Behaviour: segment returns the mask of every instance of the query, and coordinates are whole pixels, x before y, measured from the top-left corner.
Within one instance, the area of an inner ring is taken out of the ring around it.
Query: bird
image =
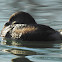
[[[5,38],[16,39],[24,41],[57,41],[62,40],[62,36],[59,31],[57,31],[50,27],[46,25],[40,24],[38,24],[30,14],[26,12],[20,11],[21,12],[16,12],[10,16],[9,21],[5,23],[5,24],[1,32],[1,36]]]

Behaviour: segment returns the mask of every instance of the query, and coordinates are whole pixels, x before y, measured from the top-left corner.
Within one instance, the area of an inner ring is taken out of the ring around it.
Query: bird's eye
[[[11,24],[8,22],[4,24],[6,25],[4,26],[9,26]]]

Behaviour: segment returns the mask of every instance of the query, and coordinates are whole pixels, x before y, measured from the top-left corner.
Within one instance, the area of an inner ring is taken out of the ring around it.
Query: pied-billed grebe
[[[55,30],[50,27],[45,25],[37,24],[34,19],[31,15],[25,12],[17,12],[12,15],[11,16],[8,22],[5,24],[3,29],[1,33],[2,33],[1,36],[7,38],[18,39],[26,41],[56,41],[61,40],[61,36],[59,32]]]

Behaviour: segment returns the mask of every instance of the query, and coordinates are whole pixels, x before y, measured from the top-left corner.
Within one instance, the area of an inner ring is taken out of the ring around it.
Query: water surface
[[[53,42],[38,42],[40,41],[36,42],[31,42],[27,41],[23,42],[21,40],[19,41],[14,41],[16,40],[10,41],[12,40],[6,41],[5,39],[3,42],[1,36],[0,39],[0,62],[46,62],[44,61],[49,62],[62,62],[62,43],[59,41],[55,42],[51,41]],[[29,13],[33,16],[37,23],[47,25],[55,29],[56,30],[62,29],[62,0],[0,0],[0,34],[1,32],[1,31],[4,25],[9,19],[9,18],[11,15],[12,14],[15,12],[20,11],[24,11]]]

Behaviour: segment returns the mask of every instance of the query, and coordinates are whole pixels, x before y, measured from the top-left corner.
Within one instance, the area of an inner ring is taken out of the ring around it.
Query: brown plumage
[[[2,32],[2,36],[4,36],[6,38],[18,39],[26,41],[53,41],[62,40],[62,35],[60,35],[60,33],[52,28],[48,26],[39,24],[36,23],[34,19],[29,13],[23,12],[18,12],[14,13],[14,14],[10,16],[9,20],[6,24],[5,22],[4,29],[3,27],[1,34]]]

